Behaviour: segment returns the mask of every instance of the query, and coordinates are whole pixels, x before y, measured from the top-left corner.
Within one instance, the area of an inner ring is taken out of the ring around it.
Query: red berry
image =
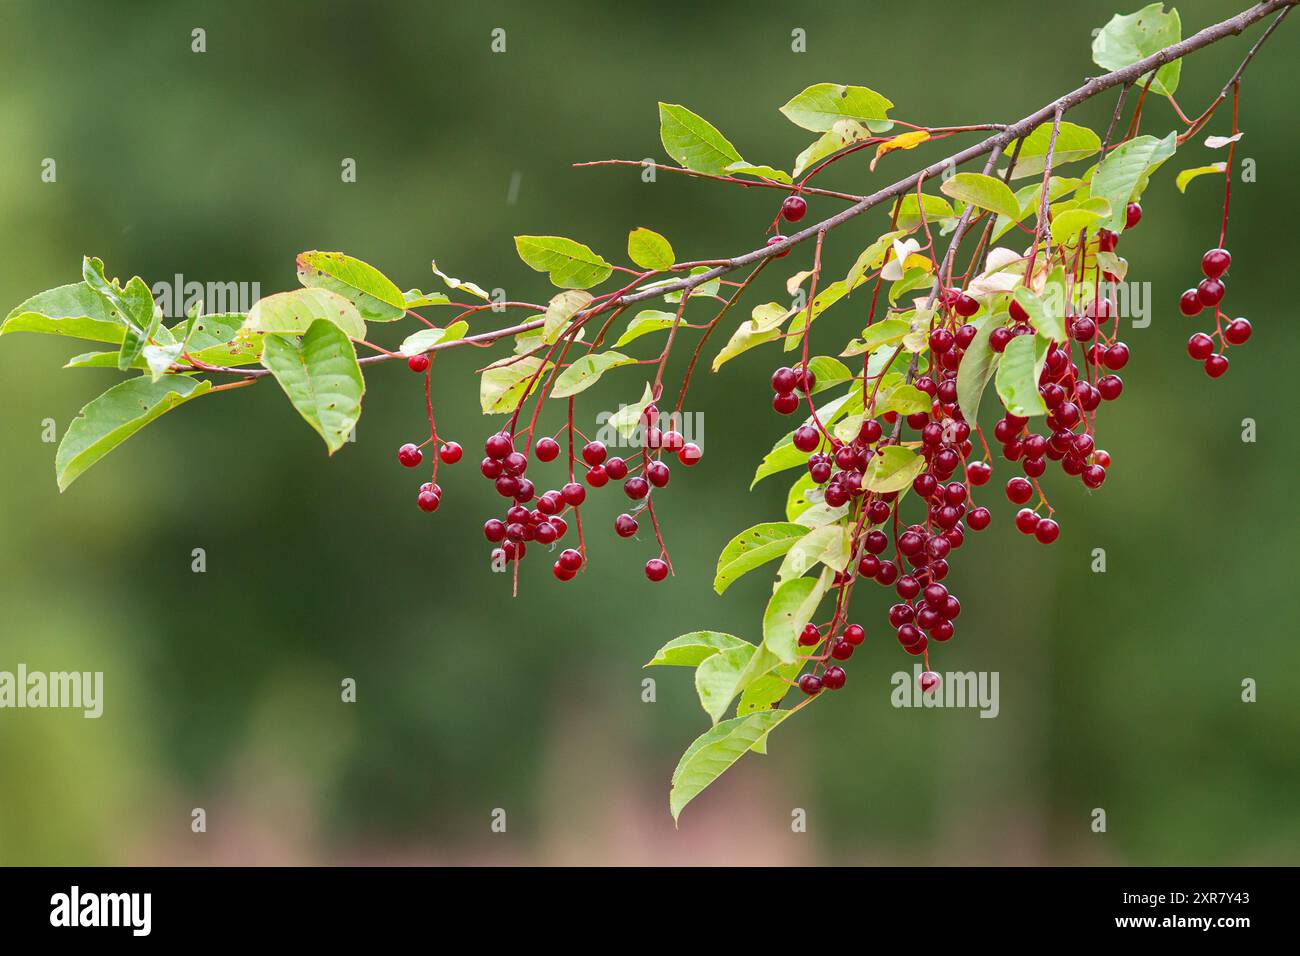
[[[553,565],[553,574],[558,580],[565,581],[572,580],[577,571],[566,569],[558,559]]]
[[[1112,371],[1118,371],[1124,368],[1129,360],[1130,352],[1128,346],[1122,342],[1116,342],[1105,350],[1102,354],[1102,364]]]
[[[770,247],[779,243],[785,241],[786,237],[779,234],[775,234],[767,240],[766,245]],[[788,248],[774,254],[773,258],[783,258],[789,254],[790,249]]]
[[[601,442],[597,441],[593,441],[586,444],[583,448],[581,453],[584,461],[590,466],[596,466],[601,464],[606,460],[607,452],[605,445]]]
[[[1006,484],[1006,494],[1009,500],[1016,504],[1025,504],[1033,494],[1033,488],[1029,481],[1021,477],[1012,477]]]
[[[795,447],[799,450],[807,453],[815,450],[820,442],[821,435],[816,428],[810,425],[803,425],[794,431],[792,440]]]
[[[1197,285],[1197,297],[1202,306],[1208,307],[1215,306],[1222,300],[1226,290],[1223,282],[1216,278],[1205,278]]]
[[[792,393],[799,381],[799,376],[793,369],[783,366],[774,371],[771,378],[771,383],[773,391],[779,394]]]
[[[1224,337],[1229,344],[1236,345],[1244,344],[1250,337],[1252,330],[1251,324],[1245,318],[1236,318],[1226,326],[1223,333]]]
[[[699,446],[693,443],[685,443],[677,454],[678,459],[684,466],[691,467],[698,463],[702,457],[702,451]]]
[[[1042,519],[1036,512],[1028,508],[1024,508],[1019,511],[1015,518],[1015,524],[1018,530],[1025,534],[1033,534]]]
[[[1199,314],[1203,307],[1196,287],[1185,291],[1181,296],[1179,302],[1179,308],[1183,315],[1189,317],[1193,317]]]
[[[432,512],[436,511],[440,503],[440,496],[432,490],[421,490],[417,497],[417,503],[419,508],[426,512]]]
[[[658,558],[654,558],[646,562],[645,569],[646,578],[653,582],[659,582],[665,579],[668,574],[669,569],[666,562]]]
[[[979,311],[980,305],[979,301],[973,297],[963,292],[957,296],[954,307],[957,313],[963,317],[968,318],[973,316]],[[960,343],[960,333],[959,335],[959,345]]]
[[[586,475],[586,481],[592,487],[596,488],[603,487],[609,481],[606,469],[602,466],[598,465],[589,469]]]
[[[1218,248],[1207,251],[1204,255],[1201,262],[1202,271],[1207,278],[1218,279],[1227,271],[1231,263],[1231,254],[1225,249]]]
[[[1119,237],[1115,232],[1107,229],[1102,229],[1098,231],[1099,251],[1108,252],[1114,251],[1117,245]]]
[[[504,459],[513,449],[511,438],[504,433],[498,433],[489,437],[485,443],[485,451],[488,457],[498,460]]]
[[[553,438],[547,437],[543,437],[537,441],[535,448],[535,452],[537,459],[543,463],[553,461],[559,454],[561,449],[559,445]]]
[[[814,624],[808,622],[801,631],[798,640],[799,646],[811,647],[815,646],[821,642],[822,636],[818,627]]]
[[[1050,544],[1057,540],[1060,532],[1059,526],[1057,522],[1050,518],[1043,518],[1037,524],[1034,530],[1034,535],[1040,543],[1046,544]]]
[[[800,690],[809,696],[814,696],[820,692],[823,686],[820,678],[812,674],[804,674],[799,679],[798,683]]]
[[[442,462],[449,465],[455,464],[461,460],[463,454],[463,450],[459,443],[452,441],[443,444],[439,450],[439,456]]]
[[[838,666],[832,666],[827,669],[822,676],[822,686],[829,690],[836,690],[841,688],[845,685],[846,679],[846,675],[844,669]]]
[[[575,572],[580,569],[583,563],[583,559],[581,554],[578,550],[570,548],[561,552],[557,561],[557,565],[570,572]]]
[[[1009,313],[1012,319],[1017,323],[1023,323],[1028,322],[1029,318],[1028,314],[1020,303],[1013,298],[1009,304]]]
[[[794,195],[790,195],[783,202],[781,208],[781,215],[787,222],[797,222],[803,218],[807,210],[807,204],[805,200],[799,196]]]
[[[634,476],[627,479],[624,483],[624,489],[627,496],[633,500],[642,500],[649,494],[649,484],[646,479],[638,476]]]
[[[427,371],[430,365],[429,357],[425,354],[421,353],[408,358],[408,367],[412,372],[419,373],[423,373]]]
[[[1130,202],[1126,208],[1126,228],[1130,229],[1136,226],[1140,221],[1142,217],[1142,208],[1137,202]]]
[[[630,514],[622,513],[615,519],[614,526],[615,530],[618,535],[625,538],[635,535],[638,529],[638,522]]]
[[[1199,361],[1203,361],[1213,354],[1214,343],[1210,336],[1202,332],[1198,332],[1191,336],[1187,344],[1187,351],[1190,357]]]
[[[860,625],[852,624],[845,628],[843,635],[843,639],[851,645],[860,645],[865,639],[865,631]]]
[[[576,507],[580,505],[585,501],[586,491],[583,486],[575,482],[571,482],[564,485],[561,490],[561,494],[565,501],[570,505]]]
[[[799,406],[800,402],[797,396],[792,393],[780,393],[774,396],[773,403],[773,408],[779,413],[785,415],[792,414]]]
[[[661,461],[654,461],[647,466],[645,474],[647,479],[654,487],[661,488],[668,484],[670,476],[670,471],[669,466]]]
[[[971,511],[967,516],[966,520],[968,525],[972,530],[979,531],[983,530],[988,527],[991,521],[991,514],[987,508],[981,506]]]
[[[1215,354],[1207,358],[1204,363],[1204,367],[1207,374],[1212,378],[1217,378],[1221,376],[1226,372],[1229,362],[1227,358],[1221,354]]]
[[[412,443],[405,443],[398,449],[398,459],[401,464],[406,467],[416,467],[423,461],[423,454],[420,448]]]
[[[622,458],[616,457],[607,459],[604,466],[607,476],[613,480],[620,481],[626,477],[628,471],[626,463]]]

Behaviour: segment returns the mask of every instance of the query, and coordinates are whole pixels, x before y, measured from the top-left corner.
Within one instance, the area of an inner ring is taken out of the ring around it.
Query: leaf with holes
[[[768,522],[758,524],[736,535],[724,548],[719,557],[713,586],[716,593],[721,594],[735,581],[748,572],[787,553],[794,543],[806,534],[808,529],[802,525],[788,522]]]
[[[398,287],[379,270],[367,263],[340,252],[307,251],[297,256],[297,272],[299,280],[305,287],[324,288],[353,302],[364,321],[389,322],[403,318],[408,307],[406,298]]]

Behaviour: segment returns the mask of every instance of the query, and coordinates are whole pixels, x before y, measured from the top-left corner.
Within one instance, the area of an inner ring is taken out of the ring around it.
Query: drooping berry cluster
[[[1206,375],[1217,379],[1227,371],[1229,360],[1225,354],[1229,346],[1243,345],[1250,337],[1253,328],[1248,320],[1240,317],[1227,322],[1219,306],[1225,296],[1226,288],[1223,278],[1231,264],[1232,258],[1228,250],[1223,248],[1214,248],[1203,254],[1201,268],[1204,277],[1197,286],[1184,292],[1180,298],[1179,307],[1183,315],[1190,318],[1198,315],[1205,309],[1214,309],[1215,328],[1209,333],[1196,331],[1187,342],[1187,352],[1192,359],[1202,362]]]

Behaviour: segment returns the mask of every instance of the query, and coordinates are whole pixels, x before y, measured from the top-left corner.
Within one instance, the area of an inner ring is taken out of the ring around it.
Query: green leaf
[[[412,334],[403,340],[399,348],[399,353],[407,358],[426,352],[432,347],[441,343],[455,341],[463,338],[468,329],[468,323],[462,320],[456,322],[445,328],[424,328]]]
[[[753,648],[752,644],[742,639],[726,633],[710,631],[696,631],[677,637],[665,644],[645,666],[697,666],[709,657],[719,652],[741,647]]]
[[[346,443],[361,413],[361,400],[365,390],[365,381],[357,361],[354,345],[343,330],[327,319],[316,319],[301,337],[277,334],[266,336],[261,363],[271,372],[301,416],[323,439],[331,455]]]
[[[966,421],[974,427],[977,423],[981,397],[988,383],[993,377],[1001,356],[992,350],[989,339],[992,331],[1002,322],[987,321],[980,326],[962,358],[957,377],[958,406],[961,410]]]
[[[956,174],[941,184],[940,189],[944,194],[973,206],[1015,219],[1020,215],[1020,206],[1014,194],[1008,186],[998,178],[980,173],[964,172]]]
[[[925,469],[925,458],[912,449],[896,445],[890,445],[880,450],[871,460],[864,476],[863,486],[866,490],[878,493],[885,493],[902,490],[910,486],[914,478]]]
[[[586,289],[599,284],[607,279],[614,269],[611,265],[587,246],[567,238],[551,236],[515,236],[516,251],[523,262],[536,271],[547,273],[552,284],[561,288]]]
[[[867,352],[872,352],[883,346],[896,345],[912,331],[911,323],[902,319],[887,319],[873,323],[865,329],[861,338],[852,341],[842,354],[844,356],[857,355]]]
[[[716,593],[721,594],[735,581],[748,572],[787,553],[797,540],[805,535],[808,529],[802,525],[785,522],[768,522],[758,524],[736,535],[724,548],[719,557],[713,586]]]
[[[1045,282],[1042,294],[1036,297],[1040,306],[1038,315],[1029,314],[1038,332],[1062,344],[1067,341],[1064,317],[1067,311],[1066,277],[1063,266],[1057,265],[1049,274]],[[1020,292],[1025,291],[1023,287],[1017,291],[1017,300]]]
[[[787,522],[794,522],[817,503],[817,499],[823,498],[823,494],[820,488],[813,480],[810,474],[805,472],[792,484],[787,494],[787,499],[785,511]],[[817,493],[810,501],[809,496],[815,489]]]
[[[110,280],[105,277],[103,262],[97,258],[83,257],[83,280],[89,288],[102,297],[126,326],[119,354],[119,370],[129,369],[142,354],[145,346],[152,342],[161,322],[161,314],[155,307],[151,291],[139,276],[134,276],[123,288],[116,279]]]
[[[833,127],[801,152],[796,158],[793,174],[797,177],[810,167],[848,146],[872,136],[871,130],[862,124],[852,120],[843,120],[835,123]]]
[[[545,372],[552,367],[552,363],[533,356],[505,360],[501,363],[487,368],[481,376],[480,389],[480,403],[483,414],[502,414],[512,412],[540,383]]]
[[[225,367],[236,367],[259,363],[263,344],[261,335],[240,334],[247,315],[242,313],[224,313],[197,317],[190,329],[185,351],[193,358],[203,363]],[[172,329],[172,334],[180,334],[181,323]]]
[[[1092,45],[1093,61],[1107,70],[1114,71],[1131,65],[1181,40],[1181,23],[1177,9],[1171,9],[1169,13],[1163,12],[1163,2],[1155,2],[1130,15],[1116,15],[1096,34]],[[1177,90],[1181,69],[1181,59],[1177,59],[1158,68],[1150,86],[1151,92],[1160,95],[1171,95]],[[1138,88],[1145,86],[1149,72],[1134,82]]]
[[[954,218],[956,214],[951,204],[941,197],[922,193],[919,200],[916,193],[911,192],[899,199],[895,205],[896,213],[896,222],[900,232],[910,231],[922,225],[924,211],[924,220],[932,225],[942,220]]]
[[[297,256],[297,272],[299,280],[306,287],[324,288],[352,301],[365,321],[388,322],[402,318],[406,312],[407,300],[399,288],[379,270],[365,262],[340,252],[307,251]]]
[[[429,306],[450,304],[450,298],[444,293],[425,293],[417,289],[411,289],[403,293],[404,302],[407,309],[416,309]]]
[[[784,342],[783,350],[789,352],[801,347],[804,329],[825,311],[849,293],[851,289],[844,280],[838,280],[831,283],[817,293],[809,305],[797,311],[790,324],[789,333]]]
[[[558,340],[576,314],[588,306],[594,298],[590,293],[578,290],[567,290],[552,297],[545,312],[541,341],[544,344],[552,344]]]
[[[823,563],[833,571],[842,572],[847,567],[850,557],[850,549],[848,529],[840,523],[831,523],[810,529],[805,529],[805,534],[795,542],[786,555],[778,572],[777,581],[784,582],[799,578],[819,562]]]
[[[653,332],[666,330],[674,324],[676,317],[674,313],[657,310],[645,309],[637,313],[629,322],[624,332],[614,344],[615,349],[642,336]]]
[[[670,796],[670,810],[675,822],[688,804],[750,749],[761,741],[790,714],[791,710],[776,710],[735,718],[719,723],[695,740],[685,752],[673,774]]]
[[[830,131],[838,121],[849,120],[864,123],[886,120],[893,103],[885,97],[865,87],[820,83],[806,88],[781,107],[780,111],[795,124],[805,129],[817,132]]]
[[[34,295],[12,310],[0,326],[0,335],[16,332],[31,332],[65,336],[112,344],[121,344],[127,327],[116,315],[107,302],[82,281],[57,287]]]
[[[787,307],[779,303],[771,302],[753,308],[751,319],[742,322],[728,342],[713,359],[711,368],[715,372],[729,360],[750,349],[778,338],[780,334],[780,327],[791,313]]]
[[[623,406],[609,418],[608,424],[616,429],[619,435],[625,439],[629,438],[637,429],[641,422],[644,411],[653,402],[653,396],[650,384],[647,381],[642,397],[638,403]]]
[[[827,356],[816,356],[809,360],[808,366],[815,376],[815,382],[812,393],[816,394],[839,385],[854,378],[855,374],[846,365],[835,358]]]
[[[629,233],[628,242],[628,252],[630,260],[644,269],[662,271],[671,267],[675,261],[675,255],[671,245],[667,239],[658,233],[643,227],[638,227]]]
[[[748,175],[788,185],[792,183],[791,175],[783,171],[766,165],[752,165],[741,161],[730,164],[724,169],[724,173],[731,176]]]
[[[905,229],[899,229],[884,234],[871,243],[857,258],[848,273],[844,281],[849,288],[856,288],[864,280],[867,273],[880,268],[894,241],[908,234]],[[942,199],[937,201],[946,204]]]
[[[635,359],[612,350],[598,354],[589,354],[578,359],[560,373],[551,392],[551,398],[566,398],[579,393],[594,385],[605,372],[613,368],[636,363]]]
[[[911,384],[901,382],[878,396],[873,410],[876,416],[892,411],[904,416],[916,413],[929,412],[932,406],[932,398]]]
[[[747,643],[743,646],[721,651],[707,658],[700,663],[695,672],[695,686],[702,707],[716,725],[729,708],[731,702],[743,688],[741,683],[747,668],[757,649],[752,645]]]
[[[744,162],[732,144],[714,127],[701,117],[683,106],[659,102],[659,111],[661,140],[668,155],[685,168],[711,175],[722,175],[729,165]]]
[[[1213,164],[1184,169],[1176,175],[1175,183],[1180,193],[1184,193],[1188,184],[1194,179],[1207,174],[1224,174],[1226,170],[1226,162],[1218,162]]]
[[[1142,180],[1149,172],[1172,156],[1176,149],[1176,133],[1172,132],[1162,140],[1146,135],[1135,137],[1111,151],[1096,167],[1091,183],[1091,197],[1107,199],[1113,213],[1099,224],[1117,233],[1123,231],[1126,221],[1126,207]]]
[[[365,339],[366,326],[357,307],[349,300],[338,294],[323,288],[303,288],[264,297],[252,306],[244,323],[244,329],[249,332],[292,334],[304,333],[317,321],[322,320],[335,325],[350,339]]]
[[[212,388],[211,382],[183,376],[168,376],[157,383],[142,375],[120,382],[83,407],[69,426],[57,450],[55,464],[58,487],[62,492],[85,471],[141,428],[182,403],[206,393]]]
[[[431,270],[451,289],[457,291],[464,291],[487,302],[491,298],[487,291],[477,284],[450,276],[442,272],[438,267],[435,261],[431,261]],[[438,298],[435,296],[426,296],[422,298],[433,299]],[[413,307],[408,301],[408,307]],[[425,304],[438,304],[431,302]]]
[[[763,646],[783,663],[791,663],[796,660],[798,652],[798,637],[804,626],[812,620],[828,585],[829,570],[820,577],[802,577],[786,581],[778,585],[765,610],[763,629]]]
[[[1038,367],[1036,363],[1036,336],[1022,335],[1013,338],[1004,351],[995,379],[996,389],[1006,408],[1011,414],[1023,417],[1029,417],[1046,414],[1046,409],[1038,392]]]
[[[1062,120],[1059,127],[1052,161],[1054,169],[1064,164],[1086,158],[1099,152],[1101,147],[1100,137],[1089,128]],[[1034,129],[1023,141],[1011,179],[1033,176],[1041,177],[1045,169],[1046,156],[1051,140],[1053,122],[1047,122]]]

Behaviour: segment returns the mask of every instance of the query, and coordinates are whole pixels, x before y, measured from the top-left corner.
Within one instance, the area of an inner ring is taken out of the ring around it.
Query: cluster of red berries
[[[839,636],[831,639],[826,650],[829,659],[842,663],[825,664],[820,674],[811,672],[803,674],[797,682],[800,689],[807,695],[814,695],[823,690],[838,690],[846,684],[846,672],[841,664],[852,656],[854,649],[864,641],[866,636],[864,628],[857,624],[849,624]],[[799,645],[811,654],[824,640],[822,629],[809,622],[799,636]]]
[[[1244,318],[1236,318],[1224,325],[1219,305],[1227,290],[1222,278],[1231,264],[1231,254],[1225,248],[1216,248],[1207,251],[1202,257],[1201,268],[1204,277],[1197,286],[1184,292],[1180,298],[1179,306],[1183,316],[1195,317],[1205,308],[1215,309],[1215,330],[1211,335],[1200,331],[1192,335],[1187,344],[1188,356],[1202,363],[1206,373],[1212,378],[1218,378],[1226,372],[1229,363],[1225,353],[1228,347],[1243,344],[1249,339],[1252,331],[1251,323]],[[1219,340],[1217,351],[1215,337]]]
[[[436,481],[436,466],[431,480],[420,485],[417,494],[417,505],[422,511],[433,512],[438,509],[443,491]],[[424,459],[423,446],[408,442],[398,448],[398,461],[405,467],[412,468],[419,467]],[[461,460],[463,453],[461,446],[456,441],[449,441],[441,444],[438,450],[438,459],[442,464],[453,465]],[[424,445],[434,442],[436,438],[429,438]]]
[[[815,387],[816,375],[809,369],[801,368],[797,370],[789,367],[781,367],[772,374],[771,384],[774,392],[773,407],[779,414],[788,415],[796,411],[800,404],[800,400],[796,392],[807,395]]]

